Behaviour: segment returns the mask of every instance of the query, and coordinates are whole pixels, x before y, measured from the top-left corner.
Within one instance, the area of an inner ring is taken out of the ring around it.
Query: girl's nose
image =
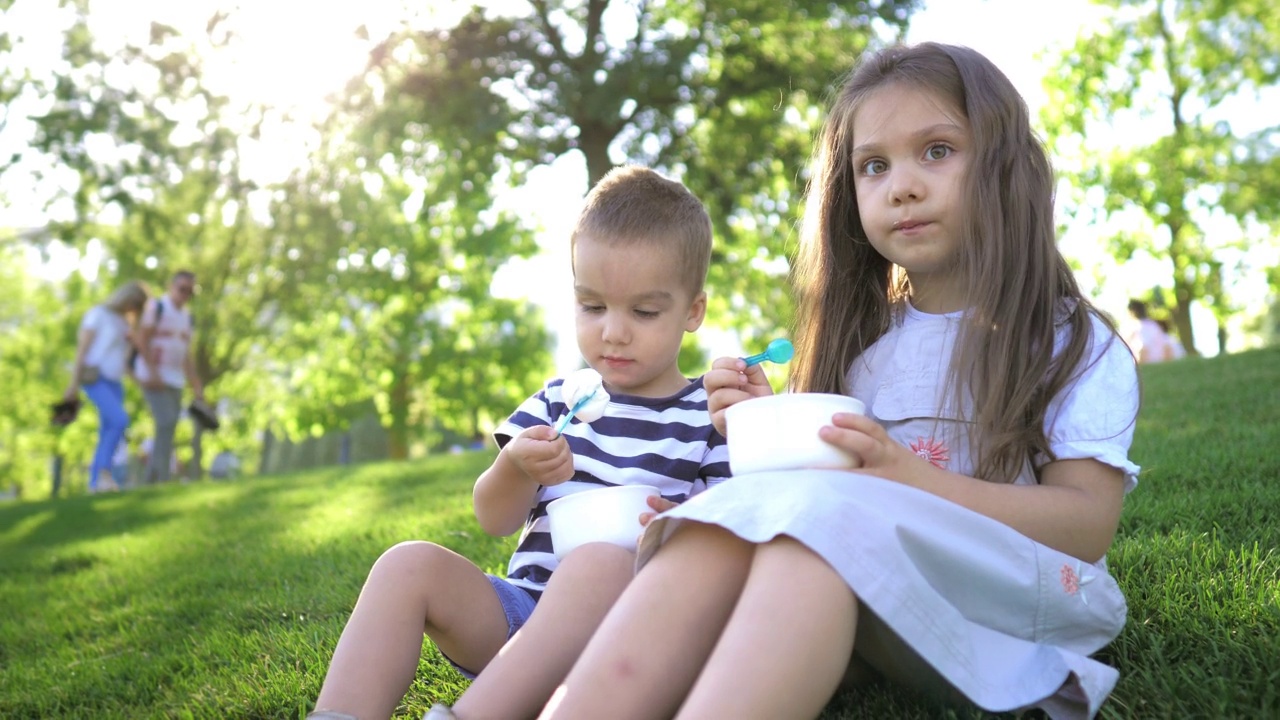
[[[917,173],[906,169],[896,168],[892,172],[889,196],[891,202],[895,205],[920,200],[924,194],[924,187]]]

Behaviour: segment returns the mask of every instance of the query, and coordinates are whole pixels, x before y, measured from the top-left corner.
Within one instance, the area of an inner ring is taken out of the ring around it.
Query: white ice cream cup
[[[849,396],[823,393],[791,393],[760,397],[740,402],[726,409],[727,442],[731,472],[736,475],[780,470],[803,469],[845,469],[854,467],[854,460],[849,454],[822,440],[818,434],[821,427],[831,424],[833,415],[841,412],[865,414],[865,403]]]
[[[581,491],[554,500],[547,507],[554,552],[557,558],[562,558],[581,545],[592,542],[608,542],[634,551],[643,528],[638,520],[641,513],[652,511],[645,498],[661,494],[657,487],[646,485],[627,485]]]

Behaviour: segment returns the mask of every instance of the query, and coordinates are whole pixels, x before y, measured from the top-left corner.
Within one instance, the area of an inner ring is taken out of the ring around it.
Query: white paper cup
[[[849,396],[823,393],[791,393],[760,397],[740,402],[726,409],[727,441],[731,471],[735,475],[793,469],[846,469],[854,467],[854,458],[818,437],[820,428],[831,424],[832,415],[842,412],[865,414],[865,403]]]
[[[643,528],[638,520],[641,513],[652,511],[645,498],[661,494],[657,487],[646,485],[628,485],[588,490],[571,494],[552,501],[547,507],[554,552],[557,558],[562,558],[581,545],[592,542],[607,542],[634,551]]]

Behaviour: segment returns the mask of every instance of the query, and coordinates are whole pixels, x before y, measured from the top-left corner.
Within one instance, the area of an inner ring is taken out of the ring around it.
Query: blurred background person
[[[1166,347],[1166,360],[1176,360],[1186,357],[1186,351],[1184,346],[1180,340],[1172,333],[1169,322],[1165,319],[1161,319],[1156,321],[1161,330],[1164,334]]]
[[[203,387],[197,375],[189,352],[194,330],[192,317],[186,305],[195,292],[195,274],[181,269],[173,275],[167,293],[147,303],[139,322],[138,336],[140,352],[134,368],[154,421],[154,441],[150,450],[143,483],[167,482],[172,476],[173,438],[181,412],[184,387],[189,383],[197,400],[203,401]]]
[[[121,437],[112,457],[111,476],[117,487],[123,489],[131,484],[129,476],[129,445],[127,428]]]
[[[1170,358],[1169,337],[1156,321],[1149,317],[1146,303],[1140,300],[1132,299],[1127,307],[1133,321],[1124,336],[1135,358],[1142,364],[1165,361]]]
[[[148,299],[147,288],[139,281],[130,281],[111,294],[106,301],[89,309],[83,317],[79,328],[77,346],[69,384],[64,394],[64,400],[75,401],[81,389],[99,411],[99,436],[89,471],[89,492],[120,489],[112,475],[113,457],[129,424],[129,419],[124,406],[123,380],[133,345],[133,332],[137,319]]]

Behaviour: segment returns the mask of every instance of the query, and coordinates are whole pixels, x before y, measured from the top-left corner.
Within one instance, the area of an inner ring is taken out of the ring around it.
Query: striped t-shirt
[[[571,480],[555,486],[540,486],[507,571],[508,581],[539,598],[558,562],[553,552],[546,507],[552,500],[578,492],[605,486],[645,484],[658,487],[664,499],[680,502],[729,476],[726,440],[712,427],[703,380],[698,378],[672,397],[646,398],[612,393],[604,416],[588,424],[574,419],[563,433],[574,455],[575,474]],[[554,379],[524,403],[493,433],[500,448],[529,426],[554,424],[569,410],[561,396],[562,378]]]

